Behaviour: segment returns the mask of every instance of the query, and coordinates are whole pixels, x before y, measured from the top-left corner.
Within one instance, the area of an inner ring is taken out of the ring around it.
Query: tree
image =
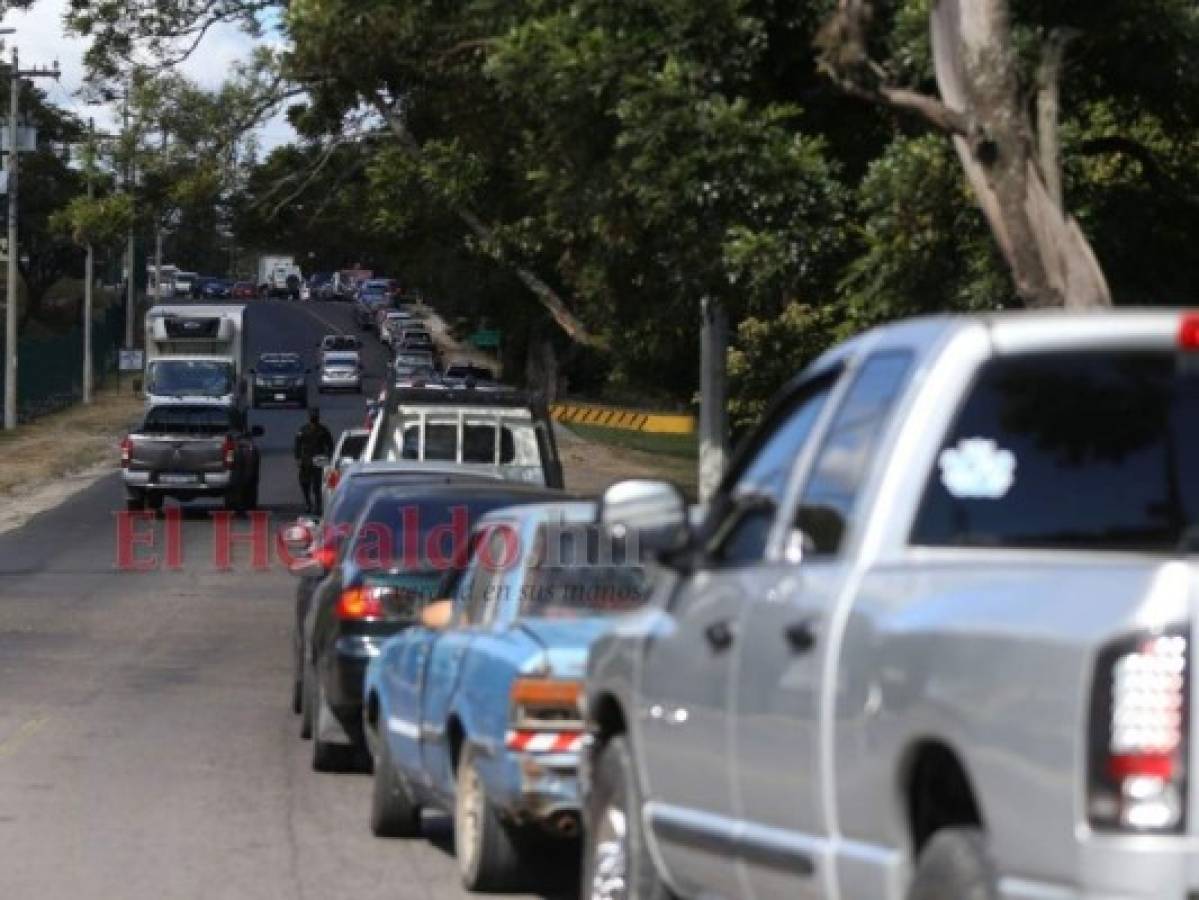
[[[1027,306],[1110,306],[1111,294],[1100,266],[1077,221],[1066,212],[1063,199],[1059,133],[1061,78],[1069,43],[1086,33],[1070,24],[1079,12],[1068,3],[1050,9],[1043,4],[1033,46],[1039,57],[1034,68],[1021,55],[1009,0],[932,0],[929,11],[932,63],[940,98],[899,85],[894,70],[871,57],[870,32],[876,7],[867,0],[842,0],[818,38],[825,70],[847,91],[920,117],[926,123],[949,136],[1014,279],[1016,292]],[[1179,3],[1162,3],[1173,8],[1175,21],[1189,17]],[[1036,123],[1028,113],[1025,97],[1035,95]],[[1187,24],[1194,28],[1193,8]]]

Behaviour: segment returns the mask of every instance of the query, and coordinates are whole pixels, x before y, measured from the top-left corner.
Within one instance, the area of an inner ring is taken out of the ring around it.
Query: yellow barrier
[[[696,421],[694,415],[650,412],[613,407],[571,403],[557,403],[551,405],[551,414],[555,420],[568,424],[580,424],[650,433],[687,435],[696,433]]]

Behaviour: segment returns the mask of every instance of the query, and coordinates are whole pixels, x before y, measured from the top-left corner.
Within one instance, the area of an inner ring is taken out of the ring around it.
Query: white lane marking
[[[11,756],[29,739],[44,727],[49,720],[49,716],[41,716],[24,722],[14,733],[0,743],[0,760]]]

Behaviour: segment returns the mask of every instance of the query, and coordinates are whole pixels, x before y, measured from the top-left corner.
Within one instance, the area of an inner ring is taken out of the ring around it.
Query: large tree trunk
[[[962,113],[971,125],[970,134],[954,134],[953,141],[962,165],[1013,274],[1018,294],[1029,307],[1065,306],[1069,308],[1110,307],[1110,292],[1094,253],[1075,220],[1064,212],[1058,194],[1055,127],[1052,146],[1041,145],[1054,170],[1047,174],[1035,157],[1037,146],[1021,96],[1011,39],[1008,0],[938,0],[931,16],[932,39],[937,82],[944,104]],[[1049,74],[1043,67],[1040,91],[1056,96],[1057,86],[1045,84],[1047,73],[1055,79],[1060,71],[1060,59]]]
[[[1076,221],[1063,210],[1057,130],[1057,97],[1066,37],[1058,33],[1047,43],[1038,77],[1038,135],[1025,108],[1012,41],[1008,0],[934,0],[930,20],[935,69],[940,98],[919,94],[891,83],[889,71],[870,58],[868,32],[874,14],[870,0],[840,0],[836,13],[826,22],[817,39],[823,69],[850,93],[920,117],[930,126],[951,135],[962,166],[1012,274],[1018,296],[1029,307],[1103,308],[1111,305],[1110,291],[1097,259]]]

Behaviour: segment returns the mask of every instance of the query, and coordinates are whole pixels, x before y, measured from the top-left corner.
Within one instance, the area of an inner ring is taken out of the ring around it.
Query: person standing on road
[[[309,411],[309,421],[300,429],[295,438],[293,452],[299,468],[299,481],[304,497],[306,512],[322,515],[322,501],[320,480],[322,471],[314,462],[316,456],[327,456],[332,453],[334,445],[331,433],[320,421],[319,409],[314,408]]]

